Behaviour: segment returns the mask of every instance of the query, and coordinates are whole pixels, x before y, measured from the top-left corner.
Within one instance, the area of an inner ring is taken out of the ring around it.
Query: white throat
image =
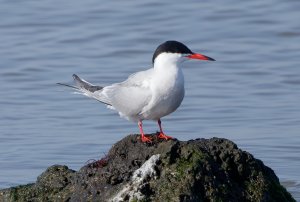
[[[182,54],[174,53],[162,53],[157,56],[157,57],[154,62],[154,76],[153,80],[155,87],[156,88],[160,88],[163,90],[178,88],[183,89],[184,87],[184,78],[182,70],[179,66],[182,62],[186,60],[186,59]]]
[[[157,70],[169,70],[173,68],[179,68],[178,65],[187,59],[184,57],[182,57],[182,54],[176,53],[161,53],[155,58],[154,65],[154,69]]]

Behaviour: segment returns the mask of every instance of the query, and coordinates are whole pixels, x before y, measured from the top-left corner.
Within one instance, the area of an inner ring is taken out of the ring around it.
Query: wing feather
[[[128,77],[128,79],[121,83],[113,84],[114,85],[104,87],[101,92],[102,96],[106,97],[114,108],[126,116],[137,116],[150,101],[152,96],[150,88],[150,81],[152,77],[153,68],[148,70],[139,72],[132,75]]]
[[[93,85],[74,74],[73,77],[76,85],[74,86],[66,84],[58,83],[58,84],[74,88],[83,94],[87,96],[95,99],[105,104],[109,107],[118,111],[123,116],[128,119],[137,120],[139,115],[143,110],[149,103],[152,97],[150,86],[151,81],[153,73],[153,69],[149,69],[149,70],[138,72],[129,76],[128,79],[123,82],[110,85],[105,87]]]

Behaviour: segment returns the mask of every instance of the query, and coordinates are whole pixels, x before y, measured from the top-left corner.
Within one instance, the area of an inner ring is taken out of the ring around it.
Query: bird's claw
[[[147,137],[144,135],[141,136],[141,141],[144,143],[152,143],[152,142],[151,138]]]
[[[165,135],[164,133],[159,133],[158,137],[159,139],[163,139],[167,140],[174,139],[173,137]]]

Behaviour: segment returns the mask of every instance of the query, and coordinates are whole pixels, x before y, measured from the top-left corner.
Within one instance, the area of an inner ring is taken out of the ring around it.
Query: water
[[[75,73],[92,82],[99,84],[107,84],[124,80],[130,73],[149,68],[153,52],[158,45],[166,40],[173,39],[184,42],[193,50],[215,58],[217,62],[202,62],[194,61],[183,63],[186,82],[186,96],[180,108],[173,114],[163,119],[164,128],[167,133],[181,140],[186,140],[200,137],[209,138],[214,136],[228,138],[236,142],[240,148],[247,150],[273,169],[294,197],[300,200],[300,138],[299,134],[300,124],[300,48],[299,44],[300,36],[300,2],[295,0],[282,1],[274,0],[244,2],[235,0],[203,2],[191,1],[174,3],[174,1],[95,1],[13,1],[3,0],[0,9],[0,110],[0,188],[33,182],[39,174],[49,166],[55,164],[64,164],[73,169],[77,169],[84,165],[87,160],[100,158],[117,141],[129,134],[138,132],[137,126],[118,117],[115,112],[108,110],[99,103],[79,95],[73,95],[66,89],[55,85],[56,82],[71,82],[71,75]],[[158,129],[155,123],[145,121],[145,132],[153,132]]]

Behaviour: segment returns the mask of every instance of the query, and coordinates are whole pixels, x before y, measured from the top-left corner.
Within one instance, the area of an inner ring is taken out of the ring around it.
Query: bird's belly
[[[167,93],[163,94],[162,92],[159,98],[158,96],[153,102],[151,106],[146,112],[142,114],[143,118],[144,119],[153,120],[157,120],[175,111],[180,105],[183,99],[184,95],[184,88],[183,86],[180,88],[176,87],[170,91],[169,89]]]

